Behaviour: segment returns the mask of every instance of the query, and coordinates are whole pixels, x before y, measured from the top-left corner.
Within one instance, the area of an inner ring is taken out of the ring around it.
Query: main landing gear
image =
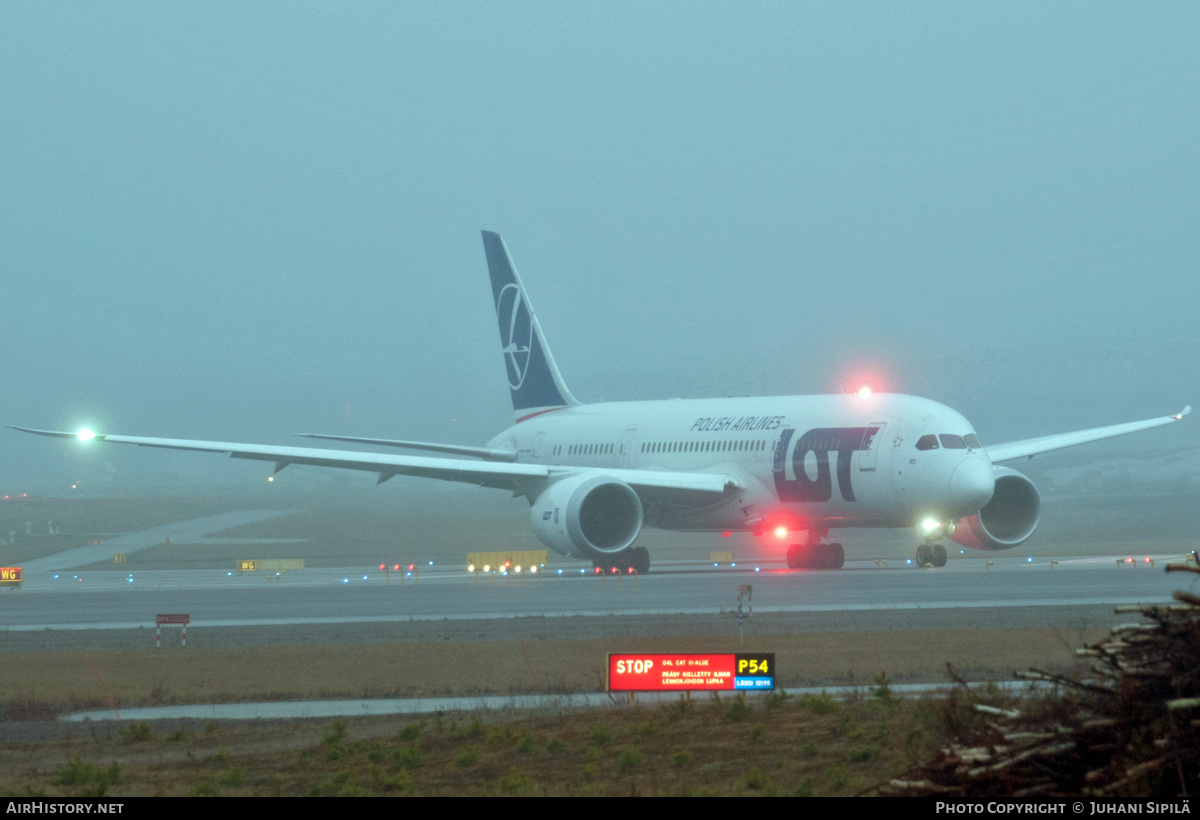
[[[840,543],[818,543],[814,544],[794,544],[787,549],[787,564],[790,569],[841,569],[844,565],[844,549]]]
[[[631,547],[602,560],[593,560],[594,567],[607,573],[615,570],[620,573],[625,574],[631,570],[640,575],[648,573],[650,566],[650,558],[648,550],[643,547]]]
[[[789,568],[796,569],[841,569],[844,565],[844,551],[841,543],[821,543],[820,539],[828,534],[828,529],[823,530],[809,530],[807,543],[791,545],[787,551],[787,563]]]

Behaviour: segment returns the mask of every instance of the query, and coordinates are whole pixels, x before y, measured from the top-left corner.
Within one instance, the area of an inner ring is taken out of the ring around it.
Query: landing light
[[[85,428],[78,431],[77,436],[81,441],[89,441],[95,438],[95,433],[89,429]]]
[[[864,385],[865,386],[860,387],[857,393],[858,397],[865,400],[871,397],[873,393],[872,389],[868,386]]]
[[[927,533],[931,533],[937,530],[940,525],[938,521],[930,518],[923,521],[921,526]]]

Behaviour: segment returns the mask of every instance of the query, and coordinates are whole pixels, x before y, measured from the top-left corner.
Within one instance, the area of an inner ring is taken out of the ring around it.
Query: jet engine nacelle
[[[532,526],[538,539],[548,547],[562,554],[593,560],[620,553],[632,544],[641,530],[643,522],[643,507],[637,494],[627,484],[607,476],[583,474],[564,478],[547,487],[533,502],[531,513]]]
[[[1025,476],[1014,470],[1004,467],[994,467],[995,487],[992,497],[978,513],[957,521],[950,538],[961,545],[980,550],[1000,550],[1014,547],[1022,543],[1032,535],[1040,519],[1040,496],[1034,484]]]

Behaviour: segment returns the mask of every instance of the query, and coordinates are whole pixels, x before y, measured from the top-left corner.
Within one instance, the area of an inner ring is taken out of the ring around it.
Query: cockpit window
[[[916,443],[916,449],[924,451],[927,450],[937,449],[939,447],[937,437],[932,434],[921,436]]]
[[[973,449],[982,449],[982,445],[976,435],[972,434],[968,434],[963,438],[968,448]]]
[[[943,447],[949,449],[966,449],[966,444],[962,436],[951,434],[940,434],[940,440]]]

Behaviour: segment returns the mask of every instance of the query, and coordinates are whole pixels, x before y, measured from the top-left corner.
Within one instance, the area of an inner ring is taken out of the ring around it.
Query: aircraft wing
[[[1078,431],[1023,440],[985,447],[987,454],[992,462],[1003,462],[1099,440],[1118,436],[1172,423],[1181,419],[1192,411],[1190,405],[1177,414],[1165,417],[1158,417],[1146,420]]]
[[[709,501],[740,486],[736,478],[726,475],[694,472],[652,471],[478,461],[341,450],[97,434],[42,430],[12,426],[16,430],[39,435],[79,440],[85,444],[91,441],[132,444],[140,446],[227,454],[234,458],[275,462],[275,473],[292,464],[346,469],[377,473],[381,483],[396,475],[406,475],[467,483],[512,491],[521,495],[530,481],[548,480],[580,472],[595,472],[626,482],[640,494],[652,496],[666,491],[676,496],[691,496],[697,502]]]

